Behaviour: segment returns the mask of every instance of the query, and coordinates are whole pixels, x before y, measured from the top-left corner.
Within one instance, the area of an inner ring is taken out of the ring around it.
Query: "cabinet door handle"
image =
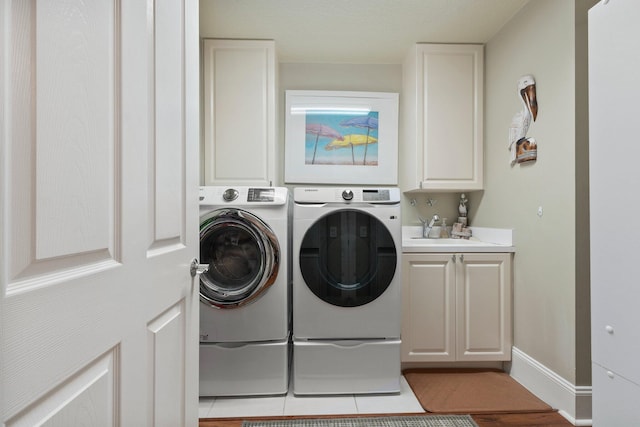
[[[464,256],[462,253],[460,256],[460,262],[464,262]]]
[[[613,334],[614,332],[614,328],[612,326],[608,325],[606,326],[605,327],[605,331],[610,334]]]
[[[451,258],[454,263],[456,262],[456,256],[454,253]]]

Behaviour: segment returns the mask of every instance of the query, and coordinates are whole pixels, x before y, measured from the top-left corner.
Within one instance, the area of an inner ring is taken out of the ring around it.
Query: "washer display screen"
[[[250,188],[248,191],[247,202],[273,202],[275,197],[275,190],[272,188]]]

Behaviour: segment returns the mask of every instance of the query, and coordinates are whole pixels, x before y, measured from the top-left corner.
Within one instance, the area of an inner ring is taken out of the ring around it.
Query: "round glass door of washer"
[[[354,307],[367,304],[382,295],[391,283],[397,268],[397,250],[391,234],[383,223],[374,216],[360,210],[350,209],[341,209],[330,213],[317,220],[306,232],[302,241],[299,256],[300,270],[306,285],[316,296],[333,305],[345,307]]]
[[[256,216],[242,209],[219,209],[201,217],[200,232],[200,262],[209,266],[200,276],[200,298],[202,302],[218,308],[233,308],[250,303],[264,293],[276,281],[280,263],[280,249],[277,238],[269,226]]]

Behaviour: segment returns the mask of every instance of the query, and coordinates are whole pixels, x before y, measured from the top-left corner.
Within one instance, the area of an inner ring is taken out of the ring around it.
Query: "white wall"
[[[589,230],[576,230],[576,158],[582,162],[576,154],[576,129],[587,125],[576,122],[576,83],[587,81],[581,77],[586,71],[576,68],[576,5],[575,1],[538,0],[527,4],[487,45],[485,61],[485,192],[471,195],[471,203],[478,206],[473,221],[486,226],[515,228],[516,243],[514,295],[514,346],[570,382],[576,384],[576,357],[589,359],[589,347],[578,348],[576,338],[576,235]],[[524,74],[533,74],[536,80],[539,106],[538,118],[527,133],[538,141],[538,160],[532,164],[509,166],[507,130],[512,117],[520,108],[516,87],[517,79]],[[543,208],[543,217],[536,215],[539,207]]]

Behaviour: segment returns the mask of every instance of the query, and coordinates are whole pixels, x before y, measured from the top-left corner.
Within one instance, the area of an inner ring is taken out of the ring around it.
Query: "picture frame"
[[[319,91],[287,90],[285,94],[285,183],[388,185],[398,185],[398,93],[376,92]]]

